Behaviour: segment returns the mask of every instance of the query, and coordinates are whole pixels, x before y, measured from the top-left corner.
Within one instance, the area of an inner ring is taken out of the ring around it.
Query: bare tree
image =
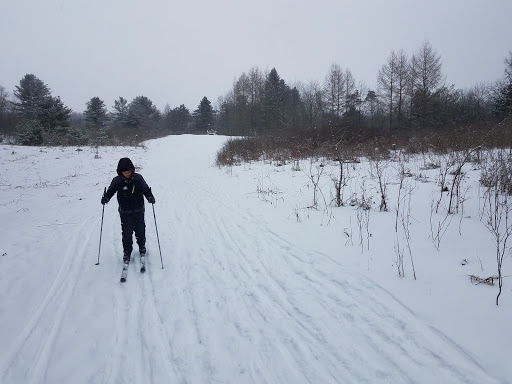
[[[453,216],[446,211],[440,219],[436,220],[434,217],[438,210],[440,202],[440,200],[436,202],[432,199],[431,205],[430,220],[431,238],[436,249],[439,250],[441,241],[443,237],[450,225],[452,220]]]
[[[442,72],[442,65],[440,57],[432,47],[428,41],[425,41],[415,55],[413,55],[411,61],[411,71],[412,91],[411,95],[413,108],[411,112],[419,125],[424,126],[430,123],[433,118],[435,101],[439,93],[443,86],[444,80]]]
[[[12,105],[9,99],[10,97],[9,93],[4,87],[0,85],[0,135],[10,135],[14,133],[15,122],[14,119],[14,113]],[[0,142],[4,139],[0,136]]]
[[[260,102],[261,98],[261,93],[262,93],[265,81],[265,75],[256,67],[254,67],[249,70],[248,79],[249,77],[249,102],[252,108],[253,107]]]
[[[336,160],[337,160],[339,167],[340,173],[339,178],[332,176],[331,179],[333,181],[335,189],[335,204],[337,207],[341,207],[343,205],[342,190],[345,184],[343,171],[344,163],[342,159],[338,157]]]
[[[403,235],[405,240],[411,263],[413,274],[414,279],[416,280],[416,274],[411,245],[410,223],[411,217],[411,204],[414,187],[410,185],[406,192],[406,198],[407,196],[406,204],[403,209],[401,215],[401,222],[403,231]]]
[[[399,199],[399,203],[397,207],[397,216],[395,225],[396,237],[394,248],[396,256],[396,264],[398,271],[399,277],[404,277],[405,275],[404,261],[406,248],[409,256],[414,279],[416,280],[416,273],[413,256],[410,230],[411,220],[411,209],[412,198],[415,187],[409,183],[405,182],[403,176],[400,182]],[[400,245],[402,238],[405,242],[405,246]],[[400,227],[398,227],[398,217],[400,220]]]
[[[311,130],[312,130],[319,126],[320,121],[321,117],[323,104],[322,99],[322,91],[321,87],[317,81],[311,81],[306,84],[301,86],[301,94],[302,100],[305,106],[305,112],[306,126]]]
[[[448,209],[448,213],[454,213],[454,209],[458,211],[461,201],[461,192],[460,194],[461,183],[464,178],[464,174],[462,170],[465,164],[471,159],[471,155],[476,151],[478,151],[481,147],[477,147],[468,150],[461,153],[457,154],[456,159],[456,167],[453,173],[453,179],[450,191],[450,197]]]
[[[379,156],[376,156],[370,160],[370,165],[375,171],[376,176],[380,195],[381,199],[379,207],[379,210],[387,212],[388,211],[387,198],[387,177],[386,173],[388,166],[388,162]]]
[[[503,284],[503,279],[502,270],[503,262],[507,252],[510,248],[507,243],[512,233],[512,200],[511,196],[512,192],[512,158],[504,149],[500,149],[490,153],[490,155],[482,170],[481,181],[486,188],[483,198],[483,204],[481,208],[481,219],[493,238],[496,250],[496,259],[497,263],[499,291],[495,301],[498,306]]]
[[[339,177],[331,174],[331,179],[333,182],[335,190],[335,204],[338,208],[344,205],[344,187],[346,186],[349,179],[349,172],[350,170],[348,165],[349,161],[349,154],[343,151],[339,151],[339,153],[335,160],[338,164],[339,168]]]
[[[406,92],[408,80],[410,76],[410,69],[407,54],[401,49],[397,54],[397,60],[395,68],[396,70],[396,79],[395,83],[396,89],[394,94],[396,99],[395,104],[396,107],[397,121],[398,126],[401,126],[404,118],[404,108],[406,97]]]
[[[324,98],[324,102],[328,112],[333,115],[340,117],[343,111],[344,99],[345,74],[342,69],[338,64],[332,64],[329,72],[325,78],[323,92]]]
[[[397,258],[396,261],[396,265],[398,270],[398,274],[400,278],[405,276],[404,261],[404,250],[401,246],[400,248],[400,243],[398,239],[398,232],[397,235],[397,241],[394,246],[395,252]]]
[[[322,164],[313,166],[313,158],[310,161],[310,166],[309,173],[304,172],[308,178],[311,182],[313,187],[313,202],[311,208],[318,209],[318,195],[321,194],[323,196],[322,192],[319,187],[320,180],[324,172],[325,168]],[[326,209],[328,204],[325,204]],[[325,203],[325,198],[324,201]]]
[[[351,72],[347,69],[345,73],[343,84],[344,101],[343,104],[343,113],[347,113],[349,109],[352,105],[352,100],[354,99],[354,95],[357,91],[356,86],[356,82]],[[360,100],[360,95],[359,98]]]
[[[400,125],[403,119],[405,98],[407,83],[409,76],[409,67],[408,58],[405,51],[401,50],[396,53],[392,50],[387,62],[381,69],[378,74],[377,81],[377,85],[380,99],[387,106],[389,123],[390,128],[396,125]]]
[[[1,84],[0,87],[0,114],[4,114],[7,112],[9,104],[9,99],[8,101],[9,95],[9,94],[6,90]]]
[[[406,176],[406,170],[405,166],[406,162],[405,155],[403,151],[399,151],[397,159],[398,186],[397,203],[395,221],[395,232],[399,231],[398,230],[398,224],[399,214],[401,206],[405,184],[404,183]]]
[[[379,71],[377,78],[377,85],[380,97],[384,104],[386,104],[389,116],[389,127],[391,128],[393,125],[393,116],[395,95],[394,94],[396,88],[396,84],[397,80],[396,77],[397,57],[394,51],[392,51],[389,57],[387,62]]]
[[[366,183],[364,179],[362,179],[360,187],[361,195],[360,199],[357,203],[357,210],[356,212],[358,224],[360,247],[361,245],[361,254],[364,250],[364,239],[366,236],[367,250],[371,249],[370,248],[371,229],[370,225],[371,219],[371,209],[372,199],[368,196],[366,188]]]
[[[439,207],[441,203],[443,197],[443,193],[449,191],[447,183],[447,178],[452,168],[455,164],[454,153],[450,153],[442,155],[439,164],[439,178],[438,183],[440,188],[439,191],[439,197],[435,206],[435,212],[438,213]]]

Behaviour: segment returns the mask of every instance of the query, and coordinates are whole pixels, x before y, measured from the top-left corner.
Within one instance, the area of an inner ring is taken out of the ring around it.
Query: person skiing
[[[145,243],[146,239],[145,235],[144,204],[144,195],[150,204],[155,204],[155,199],[150,188],[141,174],[135,172],[135,168],[132,162],[129,158],[121,158],[118,163],[117,170],[118,176],[114,177],[110,185],[102,197],[101,202],[103,205],[109,202],[113,196],[117,191],[117,198],[119,205],[119,211],[122,229],[123,259],[125,264],[129,263],[133,247],[133,241],[132,237],[134,232],[138,246],[141,259],[145,258],[146,250]]]

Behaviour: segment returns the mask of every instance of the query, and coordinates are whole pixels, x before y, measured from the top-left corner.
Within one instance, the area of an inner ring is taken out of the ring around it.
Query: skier
[[[135,168],[132,162],[129,158],[120,158],[117,168],[118,176],[114,177],[106,192],[102,197],[101,204],[105,204],[109,202],[113,195],[117,192],[117,197],[122,228],[123,260],[125,264],[129,263],[132,251],[133,241],[132,236],[134,231],[141,259],[145,258],[146,251],[145,244],[146,239],[145,235],[144,206],[144,195],[150,204],[155,204],[155,199],[149,187],[141,174],[135,173]]]

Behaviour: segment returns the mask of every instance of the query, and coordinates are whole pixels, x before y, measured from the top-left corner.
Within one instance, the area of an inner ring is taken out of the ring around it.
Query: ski
[[[141,273],[145,273],[146,269],[146,259],[145,254],[141,254],[140,258],[141,266],[140,271]]]
[[[126,282],[127,274],[128,274],[129,260],[128,262],[124,262],[121,277],[120,282],[122,283]]]

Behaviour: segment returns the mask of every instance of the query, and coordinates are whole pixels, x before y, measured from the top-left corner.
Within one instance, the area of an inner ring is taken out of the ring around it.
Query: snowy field
[[[304,161],[297,164],[254,163],[219,169],[214,165],[216,153],[226,138],[215,136],[174,136],[147,142],[140,148],[99,148],[99,158],[91,148],[41,148],[0,145],[0,383],[358,383],[512,383],[512,258],[504,259],[504,290],[496,307],[497,285],[472,284],[469,276],[491,277],[498,271],[491,234],[479,219],[479,169],[466,164],[463,210],[445,220],[448,193],[443,195],[438,214],[432,214],[432,204],[439,196],[439,169],[425,169],[425,158],[411,158],[406,168],[411,174],[404,181],[399,220],[396,214],[399,187],[395,162],[386,164],[389,212],[380,212],[374,172],[367,161],[348,165],[344,199],[370,202],[371,210],[358,209],[358,205],[332,206],[334,176],[340,174],[337,164]],[[116,198],[105,206],[100,265],[96,266],[102,213],[101,194],[114,175],[120,157],[130,157],[153,190],[156,199],[155,212],[164,266],[162,270],[152,208],[146,204],[148,271],[142,276],[138,271],[138,261],[131,263],[127,283],[119,283],[122,263],[121,233]],[[398,277],[398,249],[403,253],[403,277]]]

